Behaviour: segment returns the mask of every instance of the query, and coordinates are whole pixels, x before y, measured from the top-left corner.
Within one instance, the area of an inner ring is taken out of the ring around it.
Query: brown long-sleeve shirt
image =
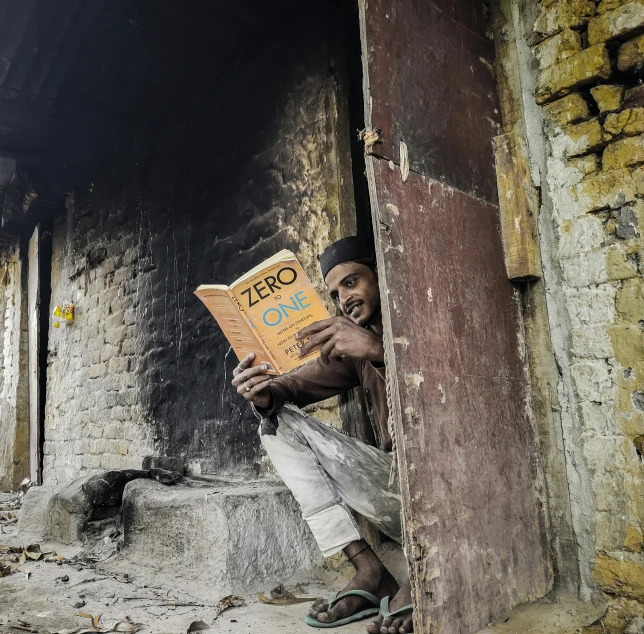
[[[300,407],[324,400],[358,386],[362,388],[376,438],[376,443],[383,451],[391,451],[392,443],[388,428],[388,409],[386,393],[385,367],[368,361],[345,358],[341,360],[331,360],[327,367],[319,358],[306,364],[289,374],[278,377],[271,382],[270,387],[272,402],[269,410],[261,410],[261,414],[268,416],[274,413],[286,402],[291,402]]]

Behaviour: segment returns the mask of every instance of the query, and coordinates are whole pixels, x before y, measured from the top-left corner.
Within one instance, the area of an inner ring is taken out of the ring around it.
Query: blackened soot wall
[[[183,457],[197,470],[212,473],[256,468],[260,456],[256,422],[248,406],[229,385],[237,360],[212,317],[192,292],[201,283],[228,283],[283,247],[293,250],[323,293],[316,256],[330,242],[355,230],[355,225],[345,65],[345,19],[325,2],[307,4],[307,15],[294,16],[277,43],[251,63],[232,70],[223,81],[204,81],[188,114],[139,146],[116,170],[96,180],[90,191],[76,192],[54,223],[52,287],[52,304],[75,301],[78,316],[72,327],[51,330],[48,378],[45,471],[49,481],[63,481],[94,469],[138,466],[147,454]]]

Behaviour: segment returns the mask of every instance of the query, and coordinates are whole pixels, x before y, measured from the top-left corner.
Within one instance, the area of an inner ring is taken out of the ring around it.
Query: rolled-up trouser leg
[[[278,413],[279,424],[276,435],[262,435],[262,442],[276,470],[301,506],[303,514],[325,557],[334,554],[362,536],[347,507],[351,507],[372,522],[383,532],[397,541],[401,542],[401,500],[397,485],[389,487],[391,455],[350,437],[306,414],[292,405],[285,405]]]

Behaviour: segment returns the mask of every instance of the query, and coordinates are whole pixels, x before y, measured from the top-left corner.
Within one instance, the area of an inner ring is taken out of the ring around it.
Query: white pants
[[[399,543],[401,542],[401,497],[396,483],[390,488],[389,479],[392,458],[389,454],[349,436],[305,413],[291,404],[285,404],[277,414],[279,424],[275,435],[262,435],[261,440],[277,472],[293,494],[324,556],[331,556],[363,536],[349,510],[353,509],[368,519],[381,531]]]

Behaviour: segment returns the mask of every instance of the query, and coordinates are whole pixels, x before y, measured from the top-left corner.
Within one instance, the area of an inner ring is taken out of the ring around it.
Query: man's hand
[[[254,353],[249,353],[239,364],[233,371],[233,377],[232,384],[240,395],[257,407],[263,409],[270,407],[271,403],[271,395],[269,387],[272,380],[272,376],[266,374],[267,367],[263,364],[252,368],[249,367],[255,357]]]
[[[335,317],[316,322],[298,332],[296,336],[298,340],[309,338],[299,351],[299,356],[303,357],[312,351],[316,346],[321,345],[321,360],[325,365],[329,365],[329,360],[347,357],[380,363],[384,363],[384,350],[381,337],[371,330],[358,326],[345,317]]]

